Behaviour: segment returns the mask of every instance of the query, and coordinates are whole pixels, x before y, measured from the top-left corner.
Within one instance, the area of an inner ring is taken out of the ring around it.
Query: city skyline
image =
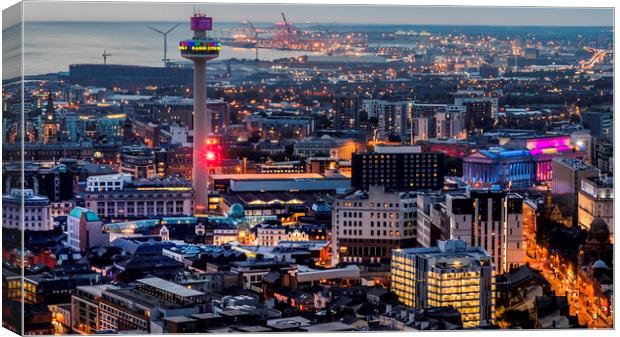
[[[32,21],[3,30],[3,70],[24,76],[3,80],[2,183],[3,327],[24,335],[343,332],[483,330],[614,329],[614,28],[509,26],[509,19],[551,23],[577,17],[582,24],[601,18],[586,9],[554,10],[561,20],[539,8],[533,18],[524,8],[458,8],[460,20],[450,8],[397,7],[238,6],[226,22],[225,4],[205,13],[182,6],[89,3],[83,8],[38,7],[50,18],[67,19],[81,9],[81,20],[130,18],[134,21]],[[433,23],[435,28],[411,28],[398,20],[415,20],[409,8]],[[308,21],[317,9],[327,12],[321,22]],[[135,21],[148,16],[149,20],[174,18],[177,23]],[[479,26],[502,19],[500,27]],[[473,18],[475,26],[454,26]],[[348,23],[351,17],[364,24]]]

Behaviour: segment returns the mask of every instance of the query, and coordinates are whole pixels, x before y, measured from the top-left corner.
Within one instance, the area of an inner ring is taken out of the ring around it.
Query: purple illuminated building
[[[463,177],[465,181],[473,186],[480,187],[494,185],[516,189],[525,189],[536,183],[548,182],[552,181],[552,162],[555,157],[583,157],[585,149],[583,145],[573,145],[570,136],[535,137],[512,138],[504,147],[491,148],[474,153],[464,158],[463,169]]]

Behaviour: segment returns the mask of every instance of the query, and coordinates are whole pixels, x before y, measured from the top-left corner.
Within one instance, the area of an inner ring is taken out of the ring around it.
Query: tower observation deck
[[[190,22],[190,27],[194,34],[193,38],[179,42],[179,48],[182,57],[193,61],[194,65],[193,93],[194,127],[192,179],[195,196],[194,207],[196,213],[202,213],[206,211],[208,192],[208,164],[211,160],[209,147],[212,143],[209,133],[211,129],[211,119],[207,111],[206,102],[206,62],[218,57],[221,46],[218,40],[207,38],[206,32],[212,30],[212,18],[201,14],[194,14]]]

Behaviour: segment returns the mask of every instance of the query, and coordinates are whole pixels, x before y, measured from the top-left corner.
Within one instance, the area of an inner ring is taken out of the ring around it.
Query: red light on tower
[[[214,138],[210,138],[206,140],[206,145],[204,149],[204,159],[207,163],[212,164],[218,161],[220,157],[220,148],[218,144],[218,140]]]
[[[216,158],[216,154],[212,151],[208,150],[205,156],[205,159],[208,161],[214,161]]]

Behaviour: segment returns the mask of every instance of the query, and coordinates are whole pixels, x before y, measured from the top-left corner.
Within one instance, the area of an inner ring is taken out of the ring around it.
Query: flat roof
[[[316,173],[280,173],[276,174],[217,174],[211,175],[213,180],[261,180],[284,179],[322,179],[325,177],[323,175]]]
[[[356,329],[352,326],[338,321],[331,322],[315,324],[300,328],[308,332],[321,332],[344,331],[351,331]]]
[[[170,293],[183,297],[190,297],[204,295],[204,293],[196,290],[190,289],[180,285],[163,279],[157,278],[144,278],[136,281],[138,282],[152,287],[157,288]]]

